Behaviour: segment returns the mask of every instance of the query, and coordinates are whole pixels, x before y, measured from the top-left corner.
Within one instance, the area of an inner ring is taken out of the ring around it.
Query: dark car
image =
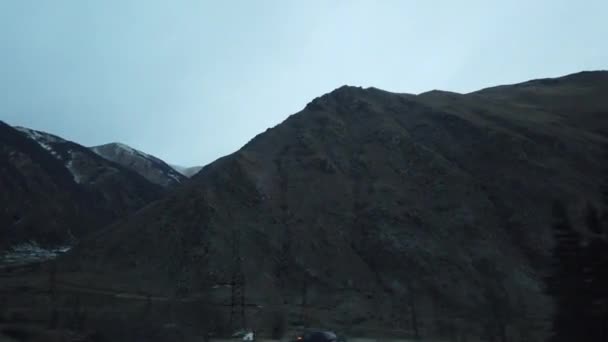
[[[313,331],[308,331],[302,334],[297,336],[295,342],[347,342],[343,337],[338,337],[337,334],[331,331],[315,330]]]

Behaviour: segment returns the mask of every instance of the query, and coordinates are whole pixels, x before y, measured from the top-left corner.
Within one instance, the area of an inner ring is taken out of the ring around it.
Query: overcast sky
[[[346,84],[366,87],[373,86],[396,92],[418,93],[433,89],[466,92],[493,85],[518,82],[533,78],[558,76],[579,71],[608,68],[608,0],[445,1],[371,0],[277,1],[126,0],[0,0],[0,120],[50,132],[85,145],[119,141],[177,164],[188,165],[204,164],[238,149],[256,134],[279,123],[315,97]]]

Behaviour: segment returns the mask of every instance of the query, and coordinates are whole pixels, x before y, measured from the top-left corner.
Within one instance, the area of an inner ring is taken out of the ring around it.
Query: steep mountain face
[[[193,176],[197,173],[203,168],[202,166],[186,167],[181,166],[177,165],[171,165],[174,169],[183,175],[189,178]]]
[[[84,147],[50,134],[19,127],[14,128],[0,121],[0,195],[2,206],[0,213],[0,249],[28,242],[34,242],[43,245],[70,244],[76,239],[136,210],[161,196],[163,190],[135,173],[100,157]]]
[[[565,201],[578,221],[580,207],[599,198],[602,146],[608,139],[607,72],[594,72],[462,94],[437,91],[413,95],[344,86],[309,103],[305,109],[250,141],[244,148],[203,168],[188,185],[84,242],[63,259],[63,272],[126,291],[205,298],[200,306],[220,319],[230,317],[231,289],[243,294],[248,325],[262,331],[273,331],[277,317],[286,317],[289,325],[328,326],[352,333],[404,329],[414,335],[487,340],[506,336],[537,341],[546,334],[552,309],[551,300],[543,294],[543,279],[549,265],[551,206],[554,199]]]
[[[158,158],[134,149],[126,145],[119,143],[112,143],[93,147],[90,149],[102,157],[121,165],[141,175],[151,182],[166,187],[173,186],[181,183],[186,180],[185,176]]]

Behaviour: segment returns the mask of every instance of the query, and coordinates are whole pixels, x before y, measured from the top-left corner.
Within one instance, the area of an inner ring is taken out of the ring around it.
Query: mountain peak
[[[314,99],[306,105],[306,109],[314,111],[319,110],[323,108],[333,107],[339,105],[343,105],[350,104],[356,101],[363,99],[365,94],[368,89],[363,89],[365,88],[354,86],[344,85],[337,88],[332,91]]]
[[[347,99],[354,96],[359,96],[364,93],[366,89],[362,87],[358,86],[343,85],[343,86],[337,88],[332,91],[328,94],[328,96],[333,97],[335,97],[339,99]]]
[[[143,152],[123,143],[117,142],[111,142],[113,143],[102,144],[104,145],[95,146],[91,147],[92,150],[97,152],[97,150],[108,150],[110,149],[121,150],[126,153],[129,153],[135,155],[139,155],[143,157],[152,157],[148,154]]]
[[[102,157],[116,163],[128,168],[140,174],[153,183],[161,185],[166,187],[176,185],[182,182],[187,178],[163,161],[156,157],[133,148],[125,144],[118,142],[112,143],[90,147],[90,149]]]
[[[359,86],[353,86],[345,84],[333,90],[332,93],[337,92],[353,91],[364,90],[363,87]]]
[[[118,278],[130,287],[153,293],[173,294],[182,289],[200,289],[211,298],[227,298],[216,289],[233,279],[229,268],[238,252],[240,277],[246,280],[247,297],[260,303],[307,303],[317,322],[330,322],[339,316],[347,330],[356,319],[364,326],[389,327],[412,316],[399,305],[379,312],[376,308],[416,298],[417,318],[422,325],[441,332],[444,323],[434,325],[445,317],[464,317],[460,323],[479,333],[486,330],[479,308],[498,308],[518,319],[533,314],[541,319],[550,313],[549,299],[538,294],[552,241],[542,222],[551,222],[551,202],[554,198],[597,199],[597,181],[601,180],[601,137],[592,133],[603,125],[601,117],[583,107],[593,102],[600,109],[608,103],[600,87],[591,92],[567,87],[557,92],[541,84],[529,94],[512,94],[512,86],[498,92],[505,100],[435,91],[421,97],[386,92],[378,89],[343,86],[312,101],[305,109],[252,140],[240,150],[209,165],[194,180],[125,221],[112,227],[97,241],[76,247],[68,257],[90,274],[97,264],[110,288]],[[276,312],[259,311],[259,322],[271,322]],[[564,94],[573,105],[567,115],[561,113]],[[532,106],[520,106],[522,100],[537,99],[546,97]],[[528,332],[528,325],[511,326],[516,334]],[[223,307],[209,315],[229,319]],[[314,293],[315,300],[302,299],[302,283],[306,293]],[[510,293],[496,304],[495,293]],[[325,311],[326,303],[332,303],[333,310]]]

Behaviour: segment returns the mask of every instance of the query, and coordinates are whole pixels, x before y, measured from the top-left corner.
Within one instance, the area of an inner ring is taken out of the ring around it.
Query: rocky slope
[[[186,180],[186,177],[163,161],[151,155],[142,152],[120,143],[111,143],[103,145],[91,147],[92,151],[105,158],[121,165],[143,176],[150,182],[166,187],[177,185]]]
[[[121,217],[131,213],[159,197],[163,192],[160,187],[149,182],[134,172],[102,158],[85,147],[50,134],[25,128],[14,128],[0,121],[0,195],[2,206],[0,213],[0,250],[29,241],[43,246],[69,244],[80,237],[98,229]]]
[[[283,317],[289,325],[329,326],[350,332],[399,329],[423,336],[489,340],[503,336],[537,341],[545,335],[551,313],[551,300],[543,294],[543,278],[549,267],[551,204],[557,198],[568,204],[575,220],[579,220],[580,209],[587,201],[596,202],[601,175],[601,146],[608,141],[608,97],[608,72],[590,72],[461,94],[437,91],[414,95],[345,86],[311,101],[305,109],[251,140],[244,148],[203,168],[189,184],[84,242],[63,259],[64,276],[77,275],[79,281],[137,292],[204,298],[198,308],[217,321],[206,320],[199,329],[216,329],[229,323],[230,312],[231,294],[230,286],[243,295],[248,326],[271,332]]]

